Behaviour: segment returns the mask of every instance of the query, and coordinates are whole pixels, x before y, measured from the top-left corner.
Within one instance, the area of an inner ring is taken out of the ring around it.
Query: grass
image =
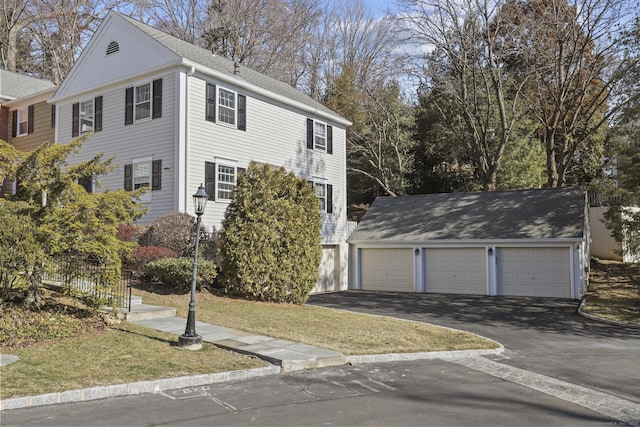
[[[0,397],[5,398],[40,394],[89,387],[208,373],[246,369],[265,366],[263,361],[222,350],[205,343],[202,350],[194,352],[181,349],[177,345],[177,336],[151,330],[131,323],[124,323],[92,336],[47,343],[10,351],[20,358],[18,362],[1,368]]]
[[[90,316],[67,298],[49,297],[55,300],[49,307],[35,312],[3,308],[0,323],[0,352],[14,354],[20,358],[18,362],[1,368],[0,385],[0,398],[19,397],[96,386],[244,369],[266,366],[262,361],[216,348],[205,343],[202,350],[193,352],[183,350],[177,346],[177,336],[126,323],[105,324],[102,317]],[[332,349],[348,354],[365,354],[496,348],[496,343],[473,334],[408,321],[306,306],[269,304],[217,297],[205,292],[197,295],[197,320]],[[147,304],[177,307],[179,316],[186,317],[189,295],[161,295],[137,290]]]
[[[289,304],[273,304],[218,297],[211,294],[202,293],[197,296],[196,316],[198,320],[232,328],[327,348],[351,355],[416,352],[496,348],[496,343],[471,333],[462,332],[426,324],[390,318],[308,306],[301,306]],[[163,295],[142,291],[137,291],[145,303],[155,305],[177,307],[178,316],[186,317],[190,295]]]
[[[194,352],[182,350],[177,345],[177,336],[126,323],[105,323],[105,318],[87,313],[72,299],[48,296],[53,302],[32,313],[0,305],[0,352],[19,356],[19,362],[0,368],[0,398],[26,396],[96,386],[253,368],[266,365],[262,361],[216,348],[205,343],[202,350]],[[328,348],[351,355],[368,354],[494,348],[496,344],[479,336],[430,325],[388,318],[306,306],[270,304],[218,297],[204,292],[197,295],[197,320]],[[585,309],[587,313],[612,320],[640,325],[640,265],[593,260]],[[146,304],[177,307],[179,316],[186,317],[189,295],[164,295],[137,289]]]
[[[586,313],[606,319],[619,322],[640,325],[640,265],[606,260],[592,260],[589,285],[586,295],[586,303],[582,310]]]

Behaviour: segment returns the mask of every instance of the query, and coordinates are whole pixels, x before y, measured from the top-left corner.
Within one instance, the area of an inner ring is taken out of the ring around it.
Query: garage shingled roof
[[[579,239],[583,237],[585,224],[586,193],[578,188],[570,187],[497,192],[444,193],[391,197],[385,196],[376,198],[350,238],[348,242],[420,242],[436,240],[502,240],[525,239]]]

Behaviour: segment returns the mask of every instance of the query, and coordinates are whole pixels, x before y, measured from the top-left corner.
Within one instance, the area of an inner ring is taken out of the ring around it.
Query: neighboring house
[[[573,188],[559,188],[500,192],[446,193],[396,197],[377,197],[348,241],[351,245],[350,289],[406,292],[557,297],[579,299],[585,293],[589,264],[589,232],[586,193]]]
[[[55,134],[55,108],[46,101],[52,96],[56,89],[55,85],[51,82],[4,70],[0,70],[0,139],[12,144],[20,151],[31,151],[46,141],[53,142]],[[7,178],[1,183],[0,196],[15,191],[15,184],[12,180]]]
[[[163,214],[173,212],[193,213],[192,196],[203,182],[210,197],[202,223],[209,228],[219,229],[238,177],[252,161],[280,166],[312,182],[321,202],[323,257],[320,280],[315,292],[346,289],[347,273],[346,216],[346,128],[350,122],[290,86],[244,67],[116,12],[110,11],[51,100],[56,106],[56,140],[64,144],[83,134],[92,133],[75,161],[85,161],[97,153],[104,153],[105,157],[116,156],[117,170],[99,179],[104,190],[123,188],[130,191],[144,186],[150,189],[141,199],[149,211],[139,222],[148,224]]]

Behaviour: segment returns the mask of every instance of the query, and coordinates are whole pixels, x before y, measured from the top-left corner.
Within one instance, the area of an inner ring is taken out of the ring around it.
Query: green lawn
[[[17,310],[5,310],[0,325],[0,352],[20,356],[18,362],[1,368],[0,397],[4,398],[38,394],[103,385],[245,369],[266,366],[260,360],[220,349],[205,343],[201,351],[186,351],[177,346],[177,336],[153,330],[126,322],[109,326],[96,326],[97,320],[71,316],[78,310],[61,309],[58,305],[56,311],[15,314]],[[337,350],[349,355],[497,348],[497,343],[472,334],[414,322],[307,306],[272,304],[217,297],[206,293],[198,293],[197,298],[196,320]],[[177,307],[179,316],[186,317],[189,295],[161,295],[137,290],[147,304]],[[20,340],[16,340],[17,331],[22,331]],[[69,319],[59,315],[62,310]]]

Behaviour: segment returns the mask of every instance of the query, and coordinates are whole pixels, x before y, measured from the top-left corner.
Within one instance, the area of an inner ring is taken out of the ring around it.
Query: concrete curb
[[[497,349],[476,350],[444,351],[409,353],[398,353],[350,356],[346,357],[348,364],[380,363],[402,361],[425,360],[434,359],[453,360],[472,357],[488,355],[499,355],[504,351],[504,347],[501,345]]]
[[[640,330],[640,326],[638,325],[621,322],[611,320],[594,315],[584,312],[583,310],[587,303],[586,298],[583,298],[578,308],[578,313],[579,315],[588,319],[612,325]]]
[[[268,366],[263,368],[258,368],[245,370],[187,376],[114,385],[102,386],[51,393],[40,395],[6,399],[0,400],[0,411],[5,410],[66,403],[89,401],[113,397],[135,395],[147,393],[155,393],[167,390],[195,386],[239,380],[243,380],[280,374],[281,370],[280,366]]]

